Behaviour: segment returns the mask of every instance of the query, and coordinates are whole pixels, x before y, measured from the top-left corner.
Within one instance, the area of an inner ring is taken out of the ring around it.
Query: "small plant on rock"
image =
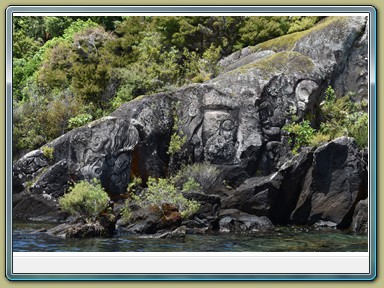
[[[290,137],[289,142],[294,144],[292,151],[295,155],[297,153],[299,148],[303,146],[308,145],[310,144],[314,136],[315,129],[314,129],[310,126],[310,122],[307,120],[305,120],[300,123],[294,123],[288,124],[283,127],[283,131],[284,130],[288,132]]]
[[[54,158],[54,148],[46,146],[45,146],[41,148],[43,149],[42,150],[44,157],[45,157],[50,161],[52,161]]]

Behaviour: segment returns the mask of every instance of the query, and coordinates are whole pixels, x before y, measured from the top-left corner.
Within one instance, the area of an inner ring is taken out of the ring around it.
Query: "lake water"
[[[38,229],[55,227],[51,224],[32,222],[14,222],[13,227],[13,252],[20,252],[141,252],[364,252],[368,251],[368,236],[334,230],[319,231],[301,228],[287,227],[281,227],[272,232],[264,233],[239,235],[239,234],[220,234],[186,235],[185,240],[156,239],[146,238],[134,235],[117,235],[111,238],[75,239],[66,239],[42,233],[35,233]]]

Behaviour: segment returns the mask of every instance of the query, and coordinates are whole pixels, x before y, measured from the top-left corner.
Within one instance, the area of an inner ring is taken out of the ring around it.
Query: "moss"
[[[316,31],[321,30],[330,25],[344,25],[345,21],[347,17],[339,16],[335,17],[328,17],[323,20],[313,27],[307,30],[302,31],[289,34],[276,38],[267,41],[259,44],[251,48],[253,51],[272,50],[276,52],[286,51],[288,50],[292,50],[297,41],[310,34]]]
[[[245,73],[251,69],[258,69],[266,73],[270,74],[274,74],[278,72],[288,71],[293,73],[297,73],[310,74],[313,70],[315,66],[310,58],[298,52],[290,51],[288,52],[282,52],[270,55],[260,60],[243,66],[228,73]]]
[[[47,146],[43,146],[42,149],[42,150],[44,157],[50,161],[52,161],[54,158],[54,148],[52,147]]]

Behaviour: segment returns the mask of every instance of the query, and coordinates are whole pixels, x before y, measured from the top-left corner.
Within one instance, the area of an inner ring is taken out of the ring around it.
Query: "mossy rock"
[[[311,74],[314,70],[315,66],[311,58],[303,55],[301,53],[292,51],[282,52],[271,55],[241,67],[228,73],[246,73],[252,69],[256,69],[267,74],[267,78],[269,78],[271,74],[281,73],[285,71],[289,71],[291,73],[307,74]]]
[[[259,44],[251,48],[255,52],[266,50],[271,50],[275,52],[280,52],[284,51],[293,50],[295,45],[299,40],[308,35],[317,31],[324,29],[332,24],[332,26],[336,25],[341,27],[337,29],[341,29],[347,24],[348,17],[336,16],[338,17],[328,17],[321,21],[316,25],[310,29],[285,35],[277,38],[275,38]]]

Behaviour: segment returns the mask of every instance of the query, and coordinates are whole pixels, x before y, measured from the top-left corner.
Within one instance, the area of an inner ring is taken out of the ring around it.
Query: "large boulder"
[[[291,220],[297,224],[312,224],[320,220],[331,221],[337,224],[339,228],[346,228],[350,225],[355,207],[359,201],[366,198],[368,193],[367,184],[367,175],[366,164],[353,138],[342,137],[323,145],[316,149],[313,156],[313,163],[305,177],[303,187],[296,206],[291,215]]]
[[[255,177],[247,179],[240,187],[232,191],[228,197],[223,198],[222,203],[222,207],[228,209],[238,209],[247,213],[259,216],[266,216],[276,224],[286,224],[290,221],[289,216],[295,207],[303,185],[303,179],[312,163],[312,150],[305,150],[287,162],[276,172],[267,176]]]

